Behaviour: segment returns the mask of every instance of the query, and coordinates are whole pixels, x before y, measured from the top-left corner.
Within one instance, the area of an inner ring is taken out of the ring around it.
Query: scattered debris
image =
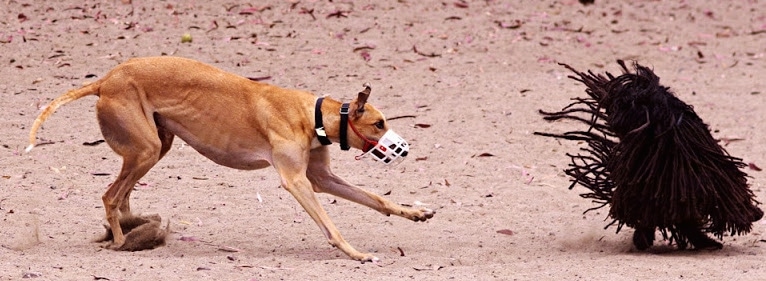
[[[508,229],[503,229],[495,231],[500,234],[508,235],[511,236],[509,235],[513,235],[515,234],[512,230]]]
[[[412,115],[402,115],[398,116],[387,118],[387,121],[396,120],[396,119],[411,118],[415,118],[418,116]]]
[[[240,249],[228,246],[221,246],[217,249],[224,252],[241,252],[242,250]]]
[[[190,33],[186,33],[181,36],[181,43],[192,43],[193,39],[191,34]]]
[[[157,214],[146,216],[132,216],[120,218],[119,223],[125,237],[125,241],[122,246],[116,249],[122,251],[139,251],[152,249],[165,245],[166,238],[170,231],[170,223],[163,229],[160,224],[162,218]],[[102,237],[95,240],[95,242],[113,242],[114,238],[112,231],[109,225],[104,225],[106,232]]]
[[[445,267],[438,265],[428,265],[425,267],[413,267],[414,270],[419,271],[436,271],[441,269]]]
[[[28,271],[29,272],[25,272],[22,274],[22,278],[35,278],[42,277],[42,273],[38,272],[34,272]]]
[[[269,80],[273,77],[269,76],[263,76],[259,77],[247,77],[249,80],[258,82],[261,81]]]
[[[719,139],[721,140],[719,141],[723,142],[724,146],[728,146],[731,142],[740,141],[744,140],[744,138],[734,137],[723,137]]]
[[[762,169],[755,164],[756,163],[751,162],[749,163],[748,164],[749,169],[756,171],[762,171]]]
[[[188,236],[184,235],[179,238],[180,241],[189,242],[195,242],[199,241],[199,239],[193,236]]]
[[[85,142],[81,145],[88,146],[95,146],[105,142],[105,140],[101,139],[99,140],[98,140],[91,142]]]
[[[413,45],[412,50],[417,54],[426,57],[432,57],[430,58],[437,57],[441,57],[441,54],[438,54],[433,52],[429,53],[425,53],[418,50],[416,46],[417,45]]]
[[[328,14],[326,17],[327,18],[335,17],[336,18],[347,18],[349,13],[351,12],[347,11],[341,11],[339,10]]]
[[[495,21],[495,22],[500,28],[507,29],[516,29],[520,28],[523,24],[524,23],[520,20],[514,20],[509,23],[504,22],[500,21]]]

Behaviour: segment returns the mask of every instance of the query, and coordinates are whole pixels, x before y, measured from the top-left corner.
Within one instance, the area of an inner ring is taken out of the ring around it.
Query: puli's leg
[[[636,248],[641,251],[646,250],[652,246],[654,241],[655,229],[654,227],[636,227],[635,231],[633,235],[633,243]]]
[[[680,236],[684,237],[693,245],[695,249],[700,250],[705,249],[709,250],[713,250],[722,249],[723,245],[719,242],[711,238],[704,233],[699,226],[691,224],[681,224],[677,226]]]

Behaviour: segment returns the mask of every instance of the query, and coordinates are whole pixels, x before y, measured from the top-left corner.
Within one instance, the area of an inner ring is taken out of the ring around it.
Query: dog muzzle
[[[397,163],[400,162],[408,155],[409,147],[408,143],[400,136],[392,130],[388,130],[377,142],[371,142],[372,146],[370,149],[358,157],[370,156],[373,160],[387,164]]]

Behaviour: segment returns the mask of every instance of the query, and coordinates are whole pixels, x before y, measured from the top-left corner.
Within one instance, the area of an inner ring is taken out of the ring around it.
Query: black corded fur
[[[722,244],[708,237],[704,232],[712,233],[720,240],[725,233],[737,235],[749,232],[753,222],[762,218],[763,213],[747,183],[747,175],[741,170],[745,165],[740,159],[729,155],[710,134],[708,126],[699,118],[692,108],[673,95],[668,88],[659,84],[659,78],[648,68],[634,63],[634,72],[630,71],[623,61],[618,60],[624,74],[616,77],[607,72],[603,75],[579,72],[565,64],[561,64],[577,75],[568,77],[585,84],[588,97],[574,99],[573,103],[558,112],[541,112],[546,120],[570,119],[586,124],[589,128],[585,131],[572,131],[561,134],[534,133],[545,136],[584,141],[588,144],[584,154],[566,154],[572,159],[566,174],[572,177],[571,189],[578,183],[591,191],[580,195],[600,205],[585,212],[610,205],[609,216],[614,219],[608,226],[617,223],[617,233],[625,225],[636,229],[633,239],[634,245],[642,251],[652,245],[655,230],[659,229],[664,237],[683,249],[690,243],[696,248],[721,248]]]

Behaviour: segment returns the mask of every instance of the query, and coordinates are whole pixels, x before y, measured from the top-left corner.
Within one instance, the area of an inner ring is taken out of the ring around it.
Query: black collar
[[[324,98],[321,97],[317,99],[315,107],[315,129],[319,142],[323,145],[328,145],[333,144],[327,136],[326,132],[323,125],[321,106]]]
[[[331,140],[327,136],[323,123],[322,117],[321,106],[324,99],[325,98],[321,97],[317,99],[315,106],[315,130],[317,137],[319,141],[322,145],[328,145],[332,144]],[[340,114],[340,126],[339,130],[340,146],[342,150],[349,150],[350,146],[347,139],[349,108],[349,103],[345,103],[341,105]]]
[[[349,150],[350,146],[348,145],[347,134],[349,112],[349,103],[343,103],[340,110],[340,126],[339,130],[340,146],[342,150]]]

